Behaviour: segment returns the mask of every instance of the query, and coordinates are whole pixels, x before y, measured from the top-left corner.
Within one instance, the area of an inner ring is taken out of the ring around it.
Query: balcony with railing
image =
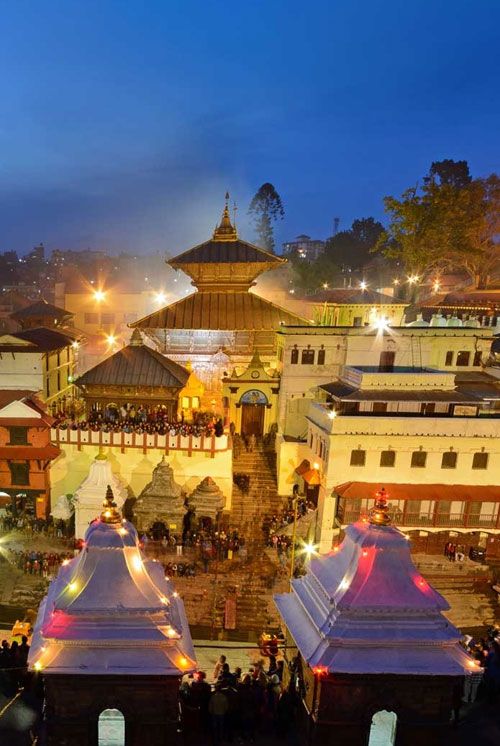
[[[484,529],[500,529],[500,511],[486,514],[469,514],[465,511],[461,513],[435,513],[431,515],[423,515],[405,510],[395,512],[391,514],[393,525],[411,528],[425,528],[427,527],[449,529],[457,528]],[[346,509],[339,503],[336,516],[339,524],[346,525],[368,517],[367,511],[363,509]]]

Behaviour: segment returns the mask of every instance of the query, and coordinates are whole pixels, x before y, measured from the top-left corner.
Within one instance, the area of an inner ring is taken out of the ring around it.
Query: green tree
[[[272,184],[268,183],[264,183],[254,196],[250,204],[248,212],[252,218],[259,243],[263,248],[270,252],[274,252],[275,243],[274,238],[273,222],[284,217],[284,210],[281,198]]]
[[[422,188],[415,187],[405,191],[400,199],[389,197],[384,198],[385,209],[390,215],[389,225],[379,238],[375,250],[380,250],[387,257],[399,259],[408,275],[423,276],[436,269],[464,268],[478,288],[485,288],[490,283],[493,271],[500,261],[500,247],[498,241],[500,229],[500,181],[496,173],[484,179],[470,179],[466,162],[441,161],[432,165],[429,174],[424,180]]]
[[[381,223],[371,217],[354,220],[349,230],[343,231],[328,239],[325,248],[325,252],[337,266],[346,265],[354,269],[360,268],[370,260],[370,255],[384,229]]]

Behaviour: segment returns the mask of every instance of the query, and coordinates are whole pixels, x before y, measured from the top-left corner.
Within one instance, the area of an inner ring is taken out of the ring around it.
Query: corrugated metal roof
[[[133,386],[168,387],[183,388],[190,374],[185,368],[154,350],[144,345],[129,345],[111,356],[79,377],[76,382],[78,386],[97,385],[104,385],[109,384],[123,386]]]
[[[500,501],[500,487],[494,485],[480,486],[449,484],[384,483],[389,503],[391,499],[422,500],[441,500]],[[359,499],[374,499],[374,495],[380,488],[380,482],[375,483],[359,482],[347,482],[334,487],[333,492],[344,498]]]
[[[19,319],[42,316],[48,316],[59,319],[72,315],[71,312],[47,302],[43,299],[14,312],[10,315],[12,319]]]
[[[39,351],[43,352],[61,349],[70,345],[77,337],[52,329],[40,327],[10,334],[8,335],[30,343]],[[0,344],[0,352],[31,352],[35,351],[33,347],[28,347],[23,345],[7,344]]]
[[[355,304],[360,305],[395,304],[403,306],[409,305],[406,301],[368,289],[362,290],[359,288],[334,288],[322,291],[313,296],[305,297],[309,302],[314,304],[318,302],[345,305],[350,305]]]
[[[202,264],[207,263],[275,263],[276,265],[284,263],[286,260],[268,252],[261,248],[240,239],[233,241],[220,241],[210,240],[200,244],[184,252],[170,260],[167,263],[174,267],[178,265],[198,263]]]
[[[243,291],[230,293],[218,292],[203,292],[195,293],[148,316],[129,325],[144,329],[159,328],[163,329],[238,330],[258,331],[279,329],[280,324],[309,325],[308,321],[252,293]]]

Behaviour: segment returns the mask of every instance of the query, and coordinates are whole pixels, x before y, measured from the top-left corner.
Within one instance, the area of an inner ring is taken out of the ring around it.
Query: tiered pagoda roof
[[[228,199],[226,194],[226,203],[220,224],[215,230],[211,239],[188,250],[167,262],[174,268],[181,270],[190,276],[197,292],[157,311],[130,325],[145,329],[183,329],[268,331],[277,329],[282,324],[305,325],[309,322],[249,291],[257,277],[262,273],[282,265],[286,260],[239,238],[229,214]]]
[[[369,519],[348,526],[343,543],[329,554],[313,559],[305,576],[292,582],[291,593],[274,596],[278,609],[304,660],[314,669],[318,667],[330,673],[364,674],[462,675],[477,669],[476,665],[459,644],[461,634],[442,614],[450,607],[445,600],[420,574],[411,559],[409,543],[405,535],[390,524],[386,499],[381,495],[376,502]]]
[[[86,533],[84,548],[78,556],[62,566],[40,606],[28,660],[30,669],[48,674],[107,675],[113,674],[178,676],[195,670],[196,662],[183,602],[179,598],[170,581],[165,578],[162,565],[154,560],[147,560],[140,551],[137,531],[131,523],[121,519],[109,487],[100,518],[91,524]]]

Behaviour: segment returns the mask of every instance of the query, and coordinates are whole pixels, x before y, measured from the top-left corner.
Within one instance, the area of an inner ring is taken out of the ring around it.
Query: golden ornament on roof
[[[112,489],[110,485],[107,486],[106,495],[103,504],[103,509],[100,518],[105,523],[121,523],[121,515],[114,500],[114,497]]]

